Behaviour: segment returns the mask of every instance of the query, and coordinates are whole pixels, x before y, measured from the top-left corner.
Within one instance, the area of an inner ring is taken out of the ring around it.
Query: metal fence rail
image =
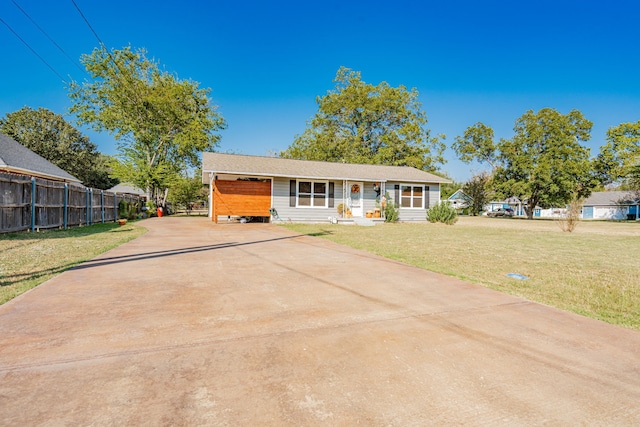
[[[120,195],[102,190],[21,175],[4,173],[0,173],[0,233],[7,233],[28,230],[34,231],[42,229],[58,228],[65,229],[72,226],[89,225],[99,223],[112,222],[118,219],[118,207],[121,200],[142,205],[142,197],[134,195]]]

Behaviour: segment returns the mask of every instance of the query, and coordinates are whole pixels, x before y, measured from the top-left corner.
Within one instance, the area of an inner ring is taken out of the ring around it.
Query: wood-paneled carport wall
[[[256,216],[269,217],[271,205],[271,181],[250,181],[238,180],[234,181],[224,180],[215,180],[213,189],[212,220],[217,223],[219,216]]]

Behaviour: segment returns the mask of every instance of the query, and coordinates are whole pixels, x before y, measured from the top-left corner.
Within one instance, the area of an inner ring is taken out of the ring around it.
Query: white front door
[[[349,182],[348,194],[349,198],[348,204],[353,217],[364,217],[363,204],[363,200],[364,186],[362,182]]]

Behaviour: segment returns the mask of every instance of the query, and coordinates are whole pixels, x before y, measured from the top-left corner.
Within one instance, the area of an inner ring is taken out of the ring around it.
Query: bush
[[[150,200],[146,202],[147,212],[148,216],[151,217],[156,215],[157,213],[157,207],[155,203],[152,201]]]
[[[582,204],[583,204],[581,199],[575,199],[570,202],[567,209],[556,218],[561,229],[565,232],[573,232],[577,226],[580,220],[580,215],[582,208]]]
[[[427,220],[432,223],[441,222],[448,225],[453,225],[458,219],[456,210],[450,204],[441,202],[431,208],[427,210]]]
[[[394,204],[392,201],[388,201],[385,208],[384,207],[385,217],[385,222],[397,222],[399,218],[399,210]]]
[[[119,201],[118,206],[118,215],[119,219],[128,219],[131,208],[130,207],[130,203],[123,199]]]

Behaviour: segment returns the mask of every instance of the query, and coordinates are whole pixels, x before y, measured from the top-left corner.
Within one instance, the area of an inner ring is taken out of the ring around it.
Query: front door
[[[353,217],[364,217],[363,204],[363,200],[364,186],[362,182],[351,182],[348,189],[349,193],[349,205]]]

